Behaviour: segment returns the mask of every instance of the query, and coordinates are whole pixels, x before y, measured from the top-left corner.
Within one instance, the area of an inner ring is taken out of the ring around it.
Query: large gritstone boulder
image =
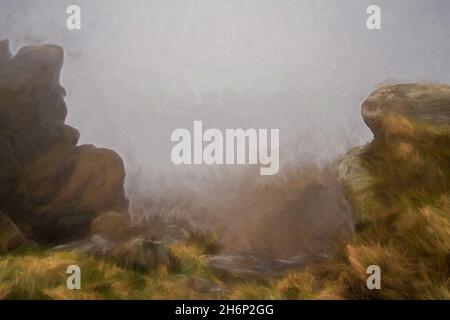
[[[113,151],[88,145],[77,146],[79,135],[79,131],[65,124],[67,109],[64,101],[65,91],[61,86],[59,81],[61,68],[63,64],[63,49],[57,46],[47,45],[21,48],[15,56],[10,55],[7,41],[0,41],[0,209],[9,217],[25,236],[41,244],[56,244],[82,238],[89,230],[90,224],[97,214],[110,210],[123,213],[127,217],[128,202],[125,196],[123,185],[125,174],[122,158]]]

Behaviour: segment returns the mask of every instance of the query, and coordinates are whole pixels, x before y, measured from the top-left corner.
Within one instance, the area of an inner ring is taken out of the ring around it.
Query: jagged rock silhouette
[[[14,56],[10,54],[8,40],[0,41],[0,208],[14,223],[27,238],[42,244],[57,244],[82,238],[88,231],[93,218],[103,212],[114,210],[127,216],[128,205],[123,186],[125,175],[123,162],[119,155],[110,150],[97,148],[91,145],[78,146],[79,132],[65,123],[67,109],[64,101],[65,91],[61,86],[59,81],[63,60],[63,48],[51,45],[24,47]]]

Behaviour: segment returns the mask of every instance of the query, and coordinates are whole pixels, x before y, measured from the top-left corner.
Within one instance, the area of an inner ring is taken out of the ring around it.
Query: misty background
[[[62,46],[65,51],[65,61],[62,72],[62,85],[67,89],[68,123],[81,131],[81,142],[116,150],[124,159],[127,173],[127,187],[155,193],[181,188],[202,194],[205,184],[211,175],[225,184],[240,178],[241,167],[174,166],[170,159],[170,133],[177,128],[192,128],[194,120],[202,120],[205,128],[280,128],[280,160],[282,164],[330,163],[351,147],[369,142],[372,136],[360,117],[360,104],[372,89],[383,84],[399,82],[434,81],[450,84],[450,2],[446,0],[370,0],[310,0],[306,1],[244,0],[138,0],[132,1],[110,0],[0,0],[0,39],[10,39],[13,53],[23,46],[49,43]],[[382,8],[382,31],[369,31],[366,27],[366,9],[372,3]],[[81,7],[82,29],[71,31],[66,28],[66,7],[74,3]],[[207,188],[209,193],[224,198],[224,190]],[[253,174],[245,175],[246,179],[259,176],[256,167]]]

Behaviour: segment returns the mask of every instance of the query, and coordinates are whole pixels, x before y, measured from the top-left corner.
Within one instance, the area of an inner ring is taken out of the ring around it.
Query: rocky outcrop
[[[382,130],[387,128],[383,125],[389,117],[401,117],[413,122],[434,125],[450,125],[450,86],[427,84],[402,84],[379,88],[371,93],[362,106],[362,115],[364,120],[377,138]]]
[[[126,215],[128,205],[123,186],[125,174],[122,159],[113,151],[88,145],[77,146],[79,135],[79,131],[65,123],[67,109],[64,101],[65,91],[61,86],[59,80],[61,68],[63,64],[63,51],[60,47],[49,45],[22,48],[15,56],[11,56],[7,41],[1,41],[0,46],[0,150],[0,208],[28,238],[42,244],[57,244],[81,238],[88,233],[92,220],[100,213],[111,210]]]
[[[448,165],[450,158],[450,86],[431,84],[402,84],[379,88],[373,91],[362,105],[362,115],[365,122],[373,132],[374,138],[370,144],[350,150],[339,165],[339,172],[346,188],[347,199],[352,206],[354,220],[357,224],[367,219],[367,211],[383,211],[379,208],[379,203],[397,202],[400,191],[410,189],[419,190],[423,198],[433,198],[448,193],[448,181],[450,181],[450,172]],[[419,203],[422,199],[414,199]],[[386,184],[383,188],[379,186]]]
[[[409,84],[385,87],[375,90],[362,105],[362,117],[374,134],[374,138],[368,145],[351,150],[340,163],[340,174],[344,181],[345,195],[352,209],[355,231],[353,238],[337,255],[344,267],[340,269],[339,284],[341,297],[352,299],[448,299],[450,295],[448,288],[450,249],[450,87],[430,84]],[[382,290],[368,290],[360,284],[367,280],[367,265],[378,265],[382,271]],[[411,283],[412,273],[415,279]]]

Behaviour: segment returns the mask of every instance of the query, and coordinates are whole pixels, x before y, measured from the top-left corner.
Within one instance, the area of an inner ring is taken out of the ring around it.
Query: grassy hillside
[[[122,267],[109,260],[105,260],[76,250],[56,251],[52,250],[35,250],[15,251],[0,255],[0,298],[7,299],[23,298],[28,299],[450,299],[450,127],[446,121],[431,122],[414,120],[401,114],[388,113],[378,121],[374,139],[369,145],[351,150],[339,164],[339,173],[342,179],[347,200],[352,208],[355,230],[350,239],[336,243],[334,254],[327,260],[310,264],[300,269],[262,278],[234,275],[214,270],[208,265],[206,254],[211,254],[211,248],[217,248],[212,237],[196,236],[171,245],[169,249],[172,259],[170,266],[161,266],[145,271]],[[82,272],[82,290],[67,290],[66,285],[66,267],[72,264],[80,265]],[[378,265],[381,269],[381,290],[368,290],[366,286],[366,268],[370,265]]]
[[[450,239],[450,200],[449,193],[450,171],[450,135],[447,127],[420,125],[401,118],[389,118],[385,125],[385,134],[366,147],[351,150],[339,166],[345,183],[345,190],[353,210],[356,222],[354,236],[349,244],[336,244],[336,254],[327,261],[281,275],[262,279],[238,277],[216,272],[209,267],[205,259],[206,238],[199,237],[199,241],[187,241],[170,246],[170,250],[176,262],[172,267],[161,266],[148,272],[136,271],[118,266],[111,262],[77,251],[21,251],[0,256],[0,298],[57,299],[204,299],[212,298],[229,299],[404,299],[450,299],[449,263]],[[71,264],[80,265],[82,272],[82,290],[67,290],[65,269]],[[382,289],[369,291],[366,287],[366,266],[375,264],[380,266],[382,271]]]

